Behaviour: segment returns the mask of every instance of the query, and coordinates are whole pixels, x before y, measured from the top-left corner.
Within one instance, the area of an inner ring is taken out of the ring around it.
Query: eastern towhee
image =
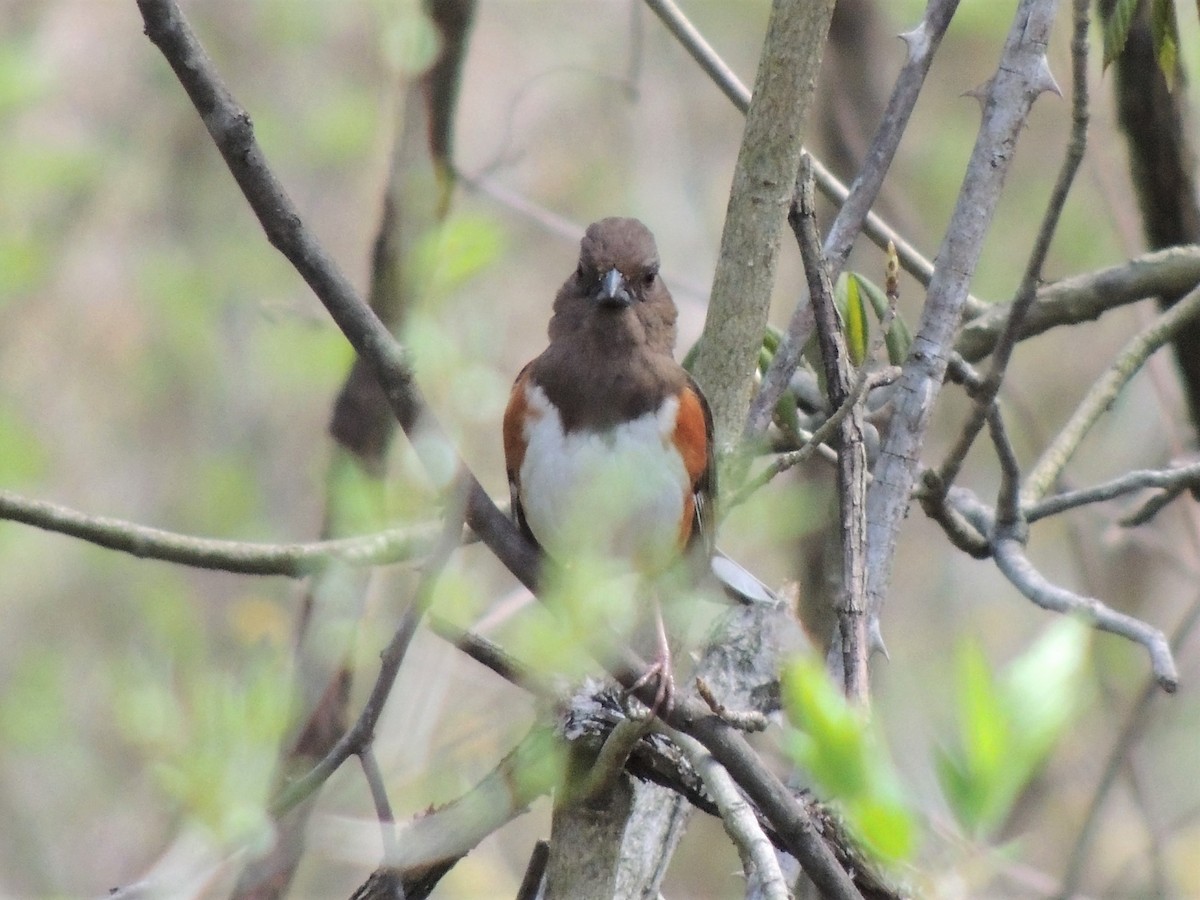
[[[655,710],[671,708],[674,690],[670,652],[654,582],[686,557],[712,558],[716,484],[712,419],[708,404],[694,379],[674,358],[677,310],[660,274],[657,248],[651,232],[636,218],[606,218],[590,226],[582,240],[578,267],[560,289],[554,303],[547,350],[520,370],[503,421],[504,450],[515,521],[526,535],[539,544],[553,563],[570,566],[576,553],[603,553],[633,569],[651,589],[658,653],[641,681],[657,680]]]

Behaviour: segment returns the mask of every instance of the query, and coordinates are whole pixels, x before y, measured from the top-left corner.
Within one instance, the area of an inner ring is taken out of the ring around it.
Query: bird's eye
[[[645,287],[649,287],[653,285],[657,276],[657,272],[650,270],[643,277],[643,284]]]

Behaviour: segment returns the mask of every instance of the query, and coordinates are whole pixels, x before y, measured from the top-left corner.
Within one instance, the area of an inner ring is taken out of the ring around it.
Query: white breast
[[[527,386],[528,412],[525,428],[527,447],[520,471],[520,496],[529,528],[550,556],[561,561],[573,560],[583,554],[612,556],[631,561],[642,572],[652,572],[665,567],[678,552],[685,498],[690,488],[689,477],[673,441],[678,401],[671,397],[658,410],[611,429],[565,433],[558,413],[539,386]]]

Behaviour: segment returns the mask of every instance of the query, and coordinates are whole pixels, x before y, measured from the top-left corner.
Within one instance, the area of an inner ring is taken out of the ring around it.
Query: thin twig
[[[372,796],[377,818],[381,825],[383,846],[385,856],[393,855],[397,850],[395,820],[388,796],[382,773],[372,747],[368,745],[360,749],[357,754],[366,781]]]
[[[376,724],[385,706],[412,638],[432,598],[437,580],[458,543],[466,485],[465,480],[447,514],[443,532],[425,565],[421,580],[414,593],[413,600],[405,611],[390,642],[381,654],[380,671],[361,712],[355,723],[308,773],[290,784],[270,805],[272,814],[278,816],[294,807],[316,790],[352,755],[359,754],[372,743]]]
[[[1024,511],[1025,518],[1030,522],[1092,503],[1107,501],[1131,492],[1152,488],[1162,489],[1165,493],[1157,496],[1167,499],[1173,498],[1186,489],[1200,487],[1200,462],[1162,470],[1135,470],[1110,481],[1089,488],[1063,492],[1030,505]]]
[[[803,445],[797,449],[778,454],[767,467],[743,485],[726,503],[726,511],[741,504],[781,473],[808,460],[831,439],[845,418],[868,391],[875,387],[889,383],[898,376],[900,370],[896,366],[874,372],[864,368],[860,370],[850,391],[835,411],[805,440]],[[829,455],[832,462],[837,462],[836,450]]]
[[[1157,349],[1169,342],[1183,326],[1200,312],[1200,287],[1197,287],[1160,315],[1146,328],[1124,346],[1110,367],[1093,385],[1053,442],[1042,454],[1027,477],[1022,490],[1022,505],[1030,505],[1042,498],[1053,485],[1092,426],[1111,405],[1122,388]]]

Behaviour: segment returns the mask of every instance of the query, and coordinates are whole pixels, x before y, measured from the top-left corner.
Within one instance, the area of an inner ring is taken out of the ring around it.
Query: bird
[[[503,447],[515,523],[556,566],[570,565],[580,554],[601,554],[631,568],[651,596],[656,654],[631,690],[656,681],[653,714],[671,711],[675,690],[671,653],[659,596],[667,575],[689,559],[710,560],[714,553],[716,472],[712,413],[696,380],[675,359],[677,309],[662,276],[656,242],[650,230],[638,219],[611,217],[590,224],[581,240],[578,264],[554,298],[546,350],[519,370],[503,418]]]

